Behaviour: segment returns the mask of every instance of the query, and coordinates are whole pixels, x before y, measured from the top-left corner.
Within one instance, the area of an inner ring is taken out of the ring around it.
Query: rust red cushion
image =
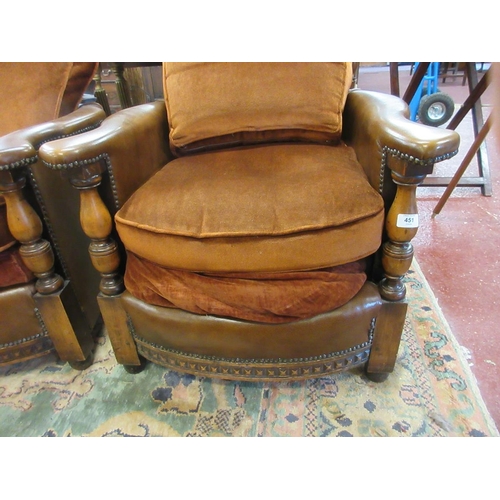
[[[126,288],[133,296],[149,304],[165,307],[179,308],[197,314],[206,314],[265,323],[285,323],[310,318],[335,309],[345,304],[357,294],[365,282],[364,262],[360,261],[332,268],[312,271],[271,273],[218,273],[204,274],[165,268],[129,253],[125,277]]]
[[[35,277],[31,271],[25,266],[19,254],[19,246],[15,246],[1,252],[0,253],[0,288],[3,288],[26,283],[32,281]]]

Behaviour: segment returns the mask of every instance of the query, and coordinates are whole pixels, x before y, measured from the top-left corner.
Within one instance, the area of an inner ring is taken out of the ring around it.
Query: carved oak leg
[[[43,227],[40,219],[23,195],[23,191],[26,181],[24,173],[11,174],[3,171],[0,186],[0,191],[5,198],[7,209],[7,220],[10,232],[21,243],[20,254],[25,264],[37,278],[35,287],[37,292],[34,296],[34,300],[49,335],[61,360],[67,361],[76,368],[83,369],[87,367],[92,363],[93,353],[93,340],[72,290],[59,274],[55,273],[54,266],[54,256],[50,243],[42,238]],[[73,324],[69,319],[67,310],[72,310]]]
[[[89,253],[93,266],[101,275],[100,292],[97,298],[105,326],[108,334],[118,363],[124,365],[125,369],[133,374],[142,370],[144,366],[144,360],[138,354],[134,340],[128,326],[126,313],[121,303],[120,296],[124,289],[123,279],[119,271],[120,259],[118,248],[115,242],[110,236],[112,229],[112,218],[101,198],[97,189],[102,179],[102,168],[99,163],[94,164],[68,173],[71,184],[80,192],[80,220],[83,231],[90,238]]]
[[[410,268],[414,253],[411,241],[418,231],[418,214],[416,200],[416,188],[423,180],[425,176],[411,177],[404,177],[392,171],[392,177],[397,186],[397,192],[393,203],[388,213],[386,221],[386,232],[389,240],[383,245],[382,254],[382,261],[385,277],[379,284],[379,289],[384,302],[376,326],[371,353],[366,368],[366,374],[371,380],[380,382],[386,379],[389,373],[393,371],[404,325],[407,310],[406,289],[403,279],[406,273]]]

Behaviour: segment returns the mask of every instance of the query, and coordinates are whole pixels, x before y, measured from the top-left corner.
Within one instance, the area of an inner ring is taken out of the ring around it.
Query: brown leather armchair
[[[139,371],[146,360],[197,375],[246,380],[297,379],[320,376],[364,364],[369,378],[382,381],[393,370],[407,309],[403,279],[414,255],[411,240],[419,227],[415,190],[436,163],[457,153],[460,137],[454,132],[410,122],[406,103],[393,96],[353,89],[351,63],[164,63],[164,100],[127,109],[108,117],[98,130],[43,145],[39,155],[51,169],[61,171],[81,194],[81,226],[90,239],[90,257],[102,277],[98,301],[117,360],[130,372]]]
[[[96,63],[0,63],[0,212],[0,365],[6,365],[45,355],[55,350],[61,359],[69,362],[74,368],[83,369],[92,362],[93,328],[99,323],[100,315],[95,303],[95,291],[92,295],[84,288],[94,289],[96,284],[87,253],[78,238],[79,199],[65,181],[39,164],[37,152],[40,145],[46,141],[76,134],[97,127],[105,116],[100,106],[90,105],[76,109],[97,68]],[[73,270],[78,268],[77,277],[86,271],[90,275],[88,284],[75,278]]]

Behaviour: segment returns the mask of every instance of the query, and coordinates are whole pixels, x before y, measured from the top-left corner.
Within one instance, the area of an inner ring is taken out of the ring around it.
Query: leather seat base
[[[198,375],[235,380],[263,381],[270,380],[288,380],[322,376],[330,373],[349,369],[368,360],[376,319],[382,304],[377,288],[373,283],[367,282],[356,296],[346,305],[333,311],[308,319],[285,324],[265,324],[234,320],[220,317],[199,315],[180,310],[148,305],[125,292],[120,299],[129,319],[129,325],[140,355],[153,362],[172,369]]]
[[[35,292],[33,284],[27,284],[3,289],[0,294],[0,308],[2,315],[0,334],[0,365],[5,365],[15,363],[42,356],[54,351],[54,346],[37,313],[36,305],[32,297]],[[23,311],[21,315],[18,311]]]

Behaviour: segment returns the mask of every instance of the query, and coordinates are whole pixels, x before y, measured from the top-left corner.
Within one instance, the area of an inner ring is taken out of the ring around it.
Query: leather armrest
[[[344,112],[343,139],[354,148],[357,156],[367,174],[372,185],[382,192],[380,184],[384,177],[383,169],[387,167],[404,176],[423,176],[432,173],[434,163],[454,156],[458,150],[461,136],[455,131],[427,126],[410,120],[408,105],[400,98],[387,94],[356,89],[349,93]]]
[[[134,191],[154,173],[168,162],[171,158],[168,139],[168,126],[165,103],[161,101],[136,106],[122,110],[106,118],[99,128],[80,135],[46,143],[40,148],[39,155],[43,162],[50,168],[62,171],[79,167],[105,159],[111,181],[116,208],[122,205]]]
[[[41,144],[48,141],[82,132],[99,126],[105,117],[105,113],[99,105],[84,106],[73,112],[62,117],[10,133],[0,138],[0,170],[10,170],[30,164],[36,161],[37,157],[37,151]]]

